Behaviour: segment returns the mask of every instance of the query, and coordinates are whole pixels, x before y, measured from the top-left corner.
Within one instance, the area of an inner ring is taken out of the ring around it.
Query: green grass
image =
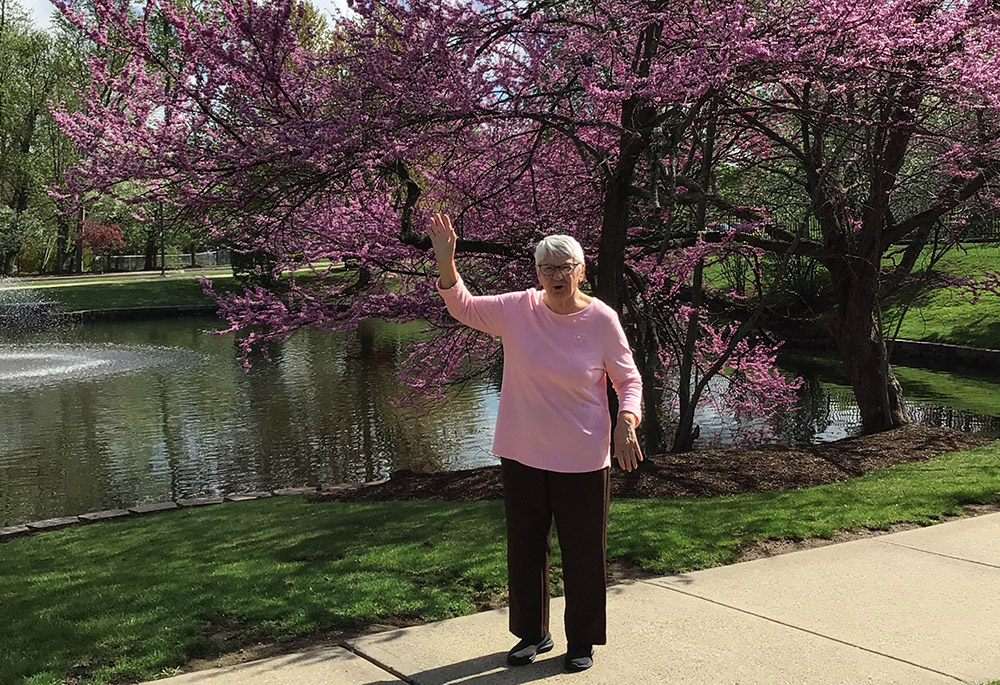
[[[106,283],[94,283],[82,282],[69,286],[36,291],[40,299],[57,302],[62,310],[69,312],[92,310],[200,305],[210,305],[214,303],[203,291],[199,281],[190,279],[169,279],[154,281],[126,281]],[[220,292],[237,286],[231,279],[221,279],[213,283]]]
[[[961,411],[988,416],[1000,416],[1000,396],[997,392],[997,376],[984,374],[980,376],[964,375],[956,371],[945,372],[893,365],[893,372],[903,385],[906,393],[925,398],[938,398],[947,407]]]
[[[71,312],[110,309],[134,309],[154,307],[211,305],[215,302],[204,293],[199,280],[189,274],[186,278],[170,277],[153,280],[142,280],[130,279],[94,282],[83,280],[50,288],[40,288],[35,292],[39,299],[56,302],[64,312]],[[218,293],[242,290],[242,286],[230,277],[221,278],[213,276],[210,280]],[[298,279],[299,283],[306,283],[311,277],[306,271]]]
[[[502,503],[401,502],[361,504],[309,504],[298,498],[280,498],[176,512],[64,530],[8,542],[0,548],[0,677],[2,683],[54,684],[71,677],[87,683],[148,680],[195,657],[204,657],[263,641],[283,642],[316,630],[351,630],[400,617],[428,621],[474,612],[502,593],[505,582]],[[849,482],[795,491],[750,494],[699,500],[622,500],[612,503],[608,555],[628,559],[655,573],[682,572],[737,561],[744,545],[765,538],[807,538],[865,526],[882,529],[897,521],[932,522],[967,503],[996,501],[1000,490],[1000,442],[983,448],[883,470]]]
[[[900,327],[899,338],[929,341],[995,349],[1000,349],[1000,295],[984,295],[976,304],[972,304],[970,298],[954,289],[944,289],[937,286],[925,287],[917,296]],[[954,249],[941,260],[936,270],[961,275],[971,275],[989,271],[1000,271],[1000,246],[980,244],[972,244],[963,249]],[[890,307],[887,316],[889,322],[893,321],[899,309],[897,304]],[[914,275],[919,277],[926,265],[925,257],[918,262]]]
[[[284,640],[320,626],[349,629],[395,615],[430,620],[475,612],[477,598],[496,592],[504,583],[502,505],[496,502],[469,505],[420,503],[309,505],[300,499],[283,498],[180,512],[53,533],[6,543],[0,552],[0,658],[0,683],[58,683],[67,675],[87,675],[86,683],[148,679],[190,658],[265,640]]]
[[[888,304],[885,319],[888,333],[895,332],[895,322],[902,307],[916,293],[913,304],[907,312],[898,334],[900,338],[1000,349],[1000,295],[984,294],[975,305],[968,296],[955,289],[947,289],[935,284],[921,288],[910,287]],[[951,250],[935,267],[936,271],[962,275],[973,275],[1000,271],[1000,246],[988,244],[970,244]],[[726,269],[718,263],[705,268],[705,283],[726,290],[730,287],[726,278]],[[929,264],[930,250],[926,250],[917,261],[913,276],[921,278]],[[885,259],[886,268],[893,265],[893,259]],[[820,282],[826,283],[826,277],[822,275]]]

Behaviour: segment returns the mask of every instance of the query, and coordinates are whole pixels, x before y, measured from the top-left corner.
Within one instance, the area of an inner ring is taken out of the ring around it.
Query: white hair
[[[569,235],[551,235],[544,238],[537,244],[534,255],[536,264],[540,264],[547,259],[562,259],[569,258],[580,264],[585,264],[585,257],[582,247],[578,241]]]

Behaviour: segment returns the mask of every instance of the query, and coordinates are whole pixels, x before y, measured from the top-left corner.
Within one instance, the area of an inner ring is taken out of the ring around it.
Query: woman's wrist
[[[618,419],[619,421],[627,423],[630,427],[635,428],[638,426],[639,421],[636,415],[629,411],[621,411],[618,415]]]
[[[457,269],[453,260],[447,262],[439,261],[439,285],[442,290],[447,290],[456,285],[459,279]]]

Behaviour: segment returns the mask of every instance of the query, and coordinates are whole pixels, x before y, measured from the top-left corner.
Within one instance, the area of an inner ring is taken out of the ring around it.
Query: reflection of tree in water
[[[461,449],[461,439],[476,418],[484,413],[481,400],[471,391],[449,393],[444,403],[418,407],[394,406],[395,401],[403,396],[405,390],[397,379],[398,366],[410,355],[409,344],[414,339],[415,329],[391,325],[375,320],[362,321],[345,350],[349,361],[345,368],[346,375],[355,385],[346,392],[360,400],[355,405],[355,432],[359,437],[352,442],[359,458],[358,463],[365,463],[365,473],[354,476],[370,479],[400,468],[431,471],[453,469],[455,453]],[[356,373],[349,373],[352,366]]]
[[[946,427],[978,435],[993,436],[1000,436],[1000,417],[977,414],[963,411],[948,407],[926,405],[913,403],[908,405],[912,419],[916,423],[923,425]]]
[[[851,388],[823,383],[817,373],[810,374],[799,371],[805,382],[799,392],[799,401],[795,411],[774,422],[771,427],[777,440],[784,444],[807,444],[824,434],[831,439],[858,432],[861,425],[861,415]],[[980,414],[945,406],[913,396],[907,400],[912,421],[919,425],[950,428],[977,435],[1000,436],[1000,417]]]
[[[798,445],[809,444],[816,435],[829,429],[831,422],[831,408],[827,396],[818,375],[796,372],[804,381],[798,392],[798,400],[794,409],[772,420],[769,426],[777,443],[788,445]]]
[[[401,391],[394,377],[398,360],[396,341],[390,338],[383,343],[377,340],[378,326],[374,321],[364,321],[359,326],[354,337],[346,346],[346,353],[350,362],[345,365],[343,388],[351,399],[341,405],[351,407],[349,424],[339,427],[347,438],[343,445],[345,462],[356,467],[363,466],[363,474],[354,473],[354,479],[373,480],[391,470],[402,466],[432,470],[441,470],[440,458],[427,437],[407,428],[389,402]]]
[[[251,442],[264,461],[261,480],[311,484],[378,479],[398,468],[437,470],[448,468],[444,461],[454,446],[446,434],[457,432],[444,415],[422,416],[391,406],[401,389],[394,374],[405,350],[406,335],[375,321],[362,322],[355,334],[345,336],[305,331],[270,349],[271,362],[256,364],[247,379],[247,392],[256,397],[270,396],[268,401],[248,403],[256,436]],[[476,400],[462,396],[454,398],[453,411]]]

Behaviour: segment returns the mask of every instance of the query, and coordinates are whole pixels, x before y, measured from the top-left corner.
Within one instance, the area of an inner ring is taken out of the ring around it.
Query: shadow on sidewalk
[[[541,658],[533,664],[520,667],[506,667],[506,652],[497,652],[452,664],[407,675],[405,680],[422,685],[443,685],[460,682],[464,685],[485,685],[502,682],[506,685],[513,685],[543,680],[564,673],[562,654],[557,657]],[[388,685],[388,681],[375,681],[365,685]]]

